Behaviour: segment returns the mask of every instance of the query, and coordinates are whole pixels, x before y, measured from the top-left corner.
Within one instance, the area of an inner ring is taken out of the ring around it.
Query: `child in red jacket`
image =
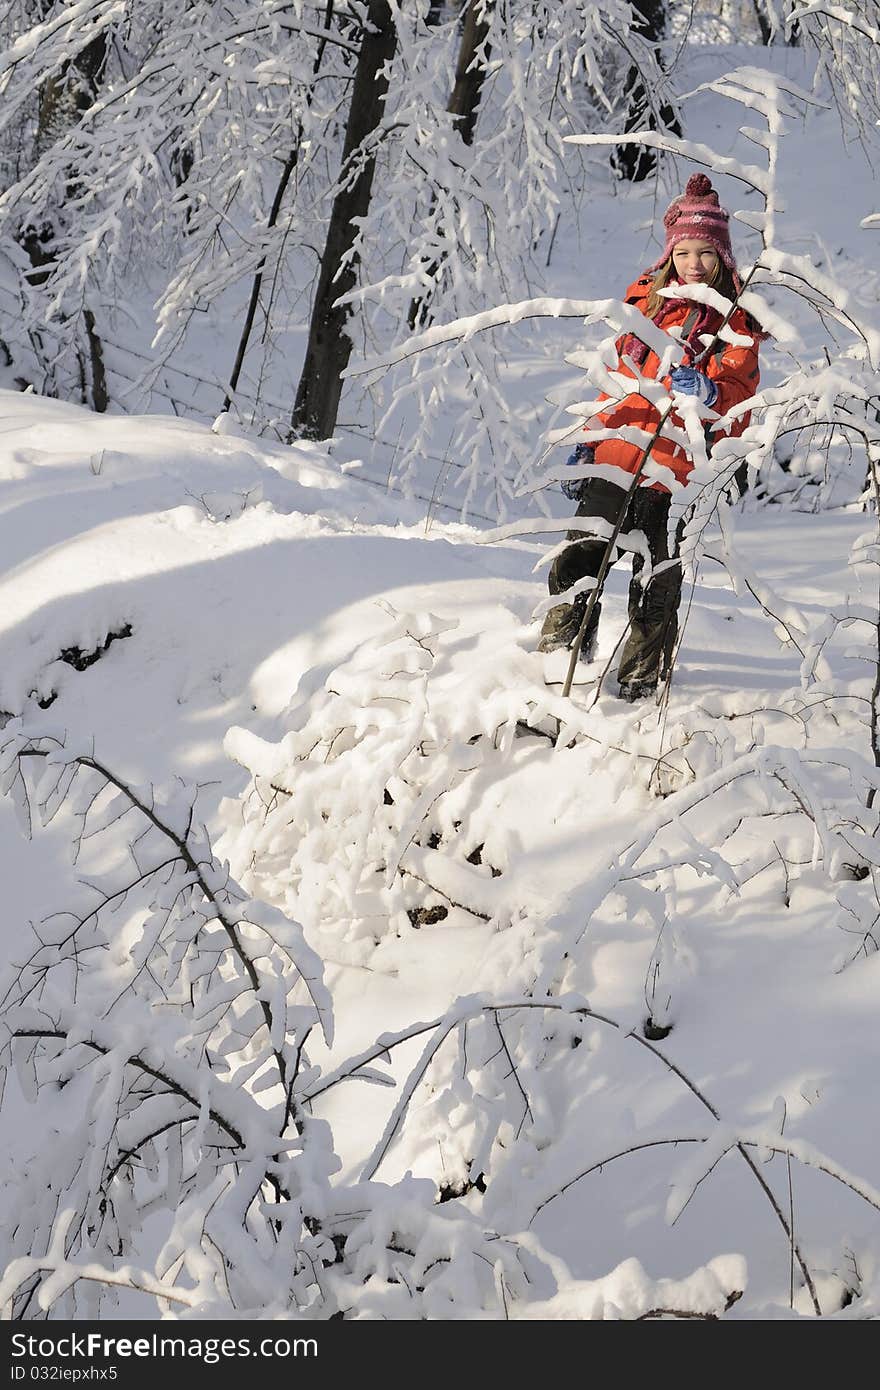
[[[728,327],[743,340],[735,344],[717,340],[707,356],[706,345],[723,323],[719,311],[690,299],[667,298],[658,293],[667,286],[706,284],[733,300],[741,287],[729,239],[729,217],[706,175],[691,176],[684,194],[672,202],[665,215],[666,242],[661,258],[630,287],[625,298],[667,333],[672,328],[685,346],[685,362],[664,379],[669,391],[694,396],[717,415],[723,415],[758,390],[758,332],[742,309],[735,309]],[[653,568],[670,559],[667,530],[671,491],[655,478],[645,478],[625,500],[642,455],[641,446],[616,435],[591,446],[579,444],[568,463],[598,465],[596,474],[563,486],[568,495],[579,499],[577,515],[600,518],[614,525],[626,505],[623,532],[642,531],[648,544],[653,573],[645,586],[640,582],[643,556],[634,554],[629,600],[629,631],[618,669],[621,697],[632,700],[651,695],[668,675],[675,643],[682,578],[677,562],[654,574]],[[550,594],[562,594],[580,580],[598,575],[607,541],[577,531],[568,533],[572,543],[554,560],[549,577]],[[659,409],[636,391],[613,403],[590,422],[590,429],[633,427],[651,436],[659,423]],[[587,591],[549,610],[538,649],[545,652],[572,646],[588,602]],[[657,379],[659,357],[638,338],[628,334],[618,342],[618,373]],[[687,452],[671,439],[659,437],[652,448],[651,459],[669,469],[676,482],[685,483],[692,467]],[[581,658],[588,661],[593,656],[600,606],[596,603],[582,646]],[[726,434],[740,434],[749,421],[744,414],[727,428]]]

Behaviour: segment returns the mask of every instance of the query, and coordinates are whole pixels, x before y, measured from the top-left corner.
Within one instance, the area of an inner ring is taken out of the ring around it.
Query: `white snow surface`
[[[348,1316],[546,1319],[632,1318],[675,1313],[745,1319],[815,1317],[877,1317],[880,1294],[880,1112],[876,1103],[880,958],[869,915],[880,853],[864,826],[866,793],[877,783],[865,712],[877,658],[871,624],[828,625],[829,613],[877,616],[876,570],[851,566],[850,550],[874,522],[852,500],[825,512],[745,501],[728,518],[745,581],[736,594],[722,567],[703,563],[683,603],[684,638],[667,704],[622,705],[612,676],[595,688],[625,621],[627,573],[618,565],[606,586],[598,658],[563,702],[561,661],[536,654],[546,544],[510,529],[491,545],[480,530],[358,478],[355,450],[266,444],[182,418],[97,416],[59,401],[0,391],[0,709],[36,738],[48,732],[93,755],[134,788],[197,783],[199,818],[245,894],[295,922],[321,962],[336,1024],[332,1043],[310,1034],[305,1102],[328,1127],[349,1209],[347,1253],[361,1279],[336,1288]],[[852,197],[860,150],[844,145],[834,112],[815,113],[791,138],[787,225],[793,252],[828,257],[876,317],[870,189]],[[1,954],[8,971],[32,952],[35,927],[66,907],[77,881],[64,814],[25,840],[9,799],[0,802],[0,867],[6,892]],[[600,199],[558,239],[555,300],[620,293],[642,266],[651,198],[641,190]],[[78,1123],[76,1086],[27,1096],[26,1080],[10,1074],[4,1098],[3,1219],[15,1208],[32,1152],[63,1145]],[[147,1271],[148,1294],[109,1290],[100,1316],[159,1317],[167,1227],[158,1215],[126,1262]],[[720,139],[718,99],[701,95],[691,129]],[[511,351],[520,396],[541,395],[527,351]],[[180,1303],[197,1312],[210,1302],[193,1264]],[[773,1202],[793,1225],[815,1291],[812,1297]],[[416,1275],[395,1255],[383,1271],[374,1250],[414,1248]],[[336,1079],[356,1057],[382,1085]],[[807,686],[801,672],[821,641],[824,666]],[[82,670],[62,654],[95,652],[107,648]],[[647,1017],[669,1035],[644,1046]],[[268,1291],[250,1313],[275,1316]],[[767,345],[770,375],[783,345]]]

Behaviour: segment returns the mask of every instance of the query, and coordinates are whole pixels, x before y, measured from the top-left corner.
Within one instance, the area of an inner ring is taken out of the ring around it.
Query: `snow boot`
[[[565,603],[556,606],[547,613],[542,629],[542,634],[538,644],[538,651],[547,654],[562,648],[570,649],[577,636],[588,601],[588,594],[578,594],[571,604]],[[590,627],[584,637],[579,655],[580,662],[588,663],[595,655],[600,604],[596,604],[591,618]]]
[[[655,696],[658,686],[658,680],[652,679],[621,682],[619,690],[620,699],[632,703]]]

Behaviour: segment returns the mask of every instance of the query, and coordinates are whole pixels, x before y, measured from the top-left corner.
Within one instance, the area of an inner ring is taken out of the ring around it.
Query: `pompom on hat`
[[[687,239],[699,239],[711,244],[730,271],[736,275],[736,266],[730,241],[728,211],[720,206],[718,195],[706,174],[696,173],[689,178],[684,193],[670,204],[663,218],[666,240],[662,254],[648,271],[656,271],[670,256],[677,243]]]

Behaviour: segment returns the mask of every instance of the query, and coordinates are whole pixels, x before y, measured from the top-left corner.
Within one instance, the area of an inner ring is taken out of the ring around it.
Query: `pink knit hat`
[[[670,204],[663,218],[667,241],[659,259],[647,269],[654,272],[667,260],[677,243],[686,239],[701,239],[712,245],[728,268],[735,274],[736,267],[729,235],[729,212],[719,205],[718,195],[707,176],[697,172],[688,179],[685,192]]]

